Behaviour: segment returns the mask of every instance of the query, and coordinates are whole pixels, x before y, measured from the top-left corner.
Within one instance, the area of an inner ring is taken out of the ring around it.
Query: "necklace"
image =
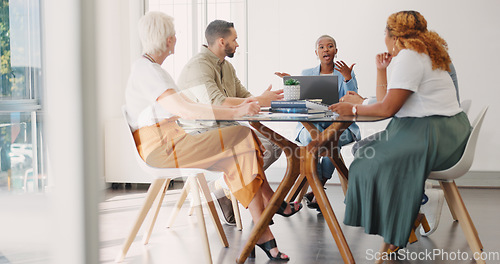
[[[157,63],[154,59],[154,58],[149,55],[150,54],[144,53],[142,56],[147,59],[151,62],[153,63]]]

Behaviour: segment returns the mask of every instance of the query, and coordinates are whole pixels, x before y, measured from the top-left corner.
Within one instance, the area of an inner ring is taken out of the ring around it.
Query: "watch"
[[[355,117],[357,114],[357,104],[352,107],[352,112]]]

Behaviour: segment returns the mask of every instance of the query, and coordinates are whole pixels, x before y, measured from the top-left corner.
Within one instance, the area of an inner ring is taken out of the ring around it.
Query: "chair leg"
[[[191,187],[190,188],[189,180],[184,183],[184,186],[181,192],[179,199],[176,204],[167,223],[167,228],[171,227],[173,224],[183,204],[184,203],[189,192]]]
[[[344,196],[346,196],[348,185],[348,183],[346,179],[340,174],[338,174],[339,180],[340,181],[342,190],[344,194]]]
[[[191,200],[190,204],[190,208],[188,214],[188,216],[192,216],[194,212],[194,204]]]
[[[344,196],[346,196],[348,186],[348,182],[346,178],[344,178],[348,176],[346,175],[341,175],[343,174],[338,171],[345,171],[340,168],[337,168],[337,172],[343,193],[344,193]],[[343,158],[343,157],[339,151],[338,157],[342,162],[342,164],[345,164]],[[338,163],[334,163],[332,164],[336,164]]]
[[[204,245],[204,252],[207,258],[208,262],[208,263],[212,263],[212,259],[209,244],[205,221],[202,208],[200,196],[200,190],[199,190],[197,181],[193,177],[189,177],[188,179],[189,183],[191,186],[191,194],[193,198],[195,211],[197,216],[198,222],[201,238],[201,240]]]
[[[242,224],[240,212],[238,202],[235,196],[231,193],[231,199],[234,213],[236,222],[237,229],[240,231],[242,230]]]
[[[421,224],[423,228],[426,233],[430,231],[431,229],[425,215],[423,213],[423,216],[421,220]]]
[[[418,240],[418,239],[415,233],[415,229],[413,227],[410,234],[409,241],[407,241],[411,244],[417,242]]]
[[[203,173],[199,173],[196,177],[199,184],[201,193],[203,194],[206,200],[209,209],[210,215],[213,221],[215,227],[219,235],[220,240],[224,247],[228,247],[229,246],[227,238],[225,234],[220,220],[215,207],[212,197],[211,197],[207,182]]]
[[[451,214],[454,221],[458,221],[458,219],[454,210],[453,206],[450,204],[451,198],[447,192],[444,192],[445,200],[446,200],[447,204]],[[442,184],[442,181],[439,181],[441,188],[444,191],[444,188]]]
[[[456,185],[454,181],[448,182],[441,181],[440,183],[445,193],[445,197],[450,199],[448,202],[451,206],[457,217],[460,225],[464,233],[468,243],[473,253],[480,254],[483,248],[482,244],[477,234],[477,231],[472,221],[463,201]],[[477,260],[476,263],[485,263],[485,260]]]
[[[306,183],[307,184],[306,176],[302,174],[299,176],[291,190],[290,189],[289,194],[285,201],[288,203],[292,200],[296,198],[297,198],[297,196],[302,189],[303,185],[304,187]]]
[[[306,194],[309,187],[309,185],[307,181],[303,184],[305,185],[303,186],[295,201],[297,202],[301,202],[303,199],[305,195]]]
[[[445,187],[443,185],[444,182],[440,181],[440,185],[444,192],[445,198],[450,208],[450,210],[455,221],[458,221],[458,217],[457,219],[456,214],[455,212],[454,214],[453,207],[450,206],[450,202],[448,201],[452,201],[450,194],[444,191]],[[475,236],[480,246],[481,250],[483,250],[483,246],[479,238],[478,233],[474,225],[473,224],[472,220],[466,209],[468,220],[471,224],[472,222],[472,228]],[[463,200],[462,200],[457,188],[455,184],[455,187],[462,202],[463,204]],[[465,209],[465,204],[464,207]]]
[[[166,180],[164,179],[155,179],[152,183],[148,190],[145,201],[133,226],[118,255],[115,260],[117,262],[121,262],[125,257],[142,224],[152,205],[159,192],[161,191],[161,188]]]
[[[150,214],[149,222],[147,226],[148,226],[146,230],[147,230],[145,235],[143,238],[143,243],[144,245],[148,244],[153,229],[160,209],[167,189],[171,180],[172,179],[167,179],[163,185],[161,189],[156,198],[152,208],[156,209],[154,213],[155,214]]]
[[[419,213],[416,218],[412,227],[409,239],[408,243],[409,242],[411,244],[417,242],[418,240],[418,239],[415,232],[418,227],[420,226],[422,217],[423,215]]]

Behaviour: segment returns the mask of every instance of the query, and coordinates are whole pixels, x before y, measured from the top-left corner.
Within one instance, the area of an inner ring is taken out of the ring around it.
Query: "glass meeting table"
[[[310,185],[321,211],[345,263],[355,263],[354,259],[320,180],[317,175],[317,160],[319,156],[326,156],[331,159],[339,174],[344,193],[347,187],[348,170],[342,158],[336,148],[326,146],[337,146],[341,134],[354,122],[374,122],[388,119],[384,117],[358,116],[336,116],[312,118],[305,115],[289,114],[263,114],[233,119],[216,120],[220,121],[248,121],[250,125],[281,148],[286,155],[287,167],[285,174],[268,205],[264,210],[259,221],[255,224],[247,241],[241,251],[240,255],[236,260],[237,264],[245,262],[259,238],[286,197],[290,193],[287,201],[294,200],[306,182]],[[284,137],[260,122],[300,122],[310,133],[312,140],[307,146],[300,146]],[[333,122],[330,126],[321,132],[314,126],[314,122]]]

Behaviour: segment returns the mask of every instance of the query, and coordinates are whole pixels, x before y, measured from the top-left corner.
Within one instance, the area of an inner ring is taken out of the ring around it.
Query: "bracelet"
[[[379,84],[381,85],[377,85],[377,87],[385,87],[388,85],[386,84]]]

